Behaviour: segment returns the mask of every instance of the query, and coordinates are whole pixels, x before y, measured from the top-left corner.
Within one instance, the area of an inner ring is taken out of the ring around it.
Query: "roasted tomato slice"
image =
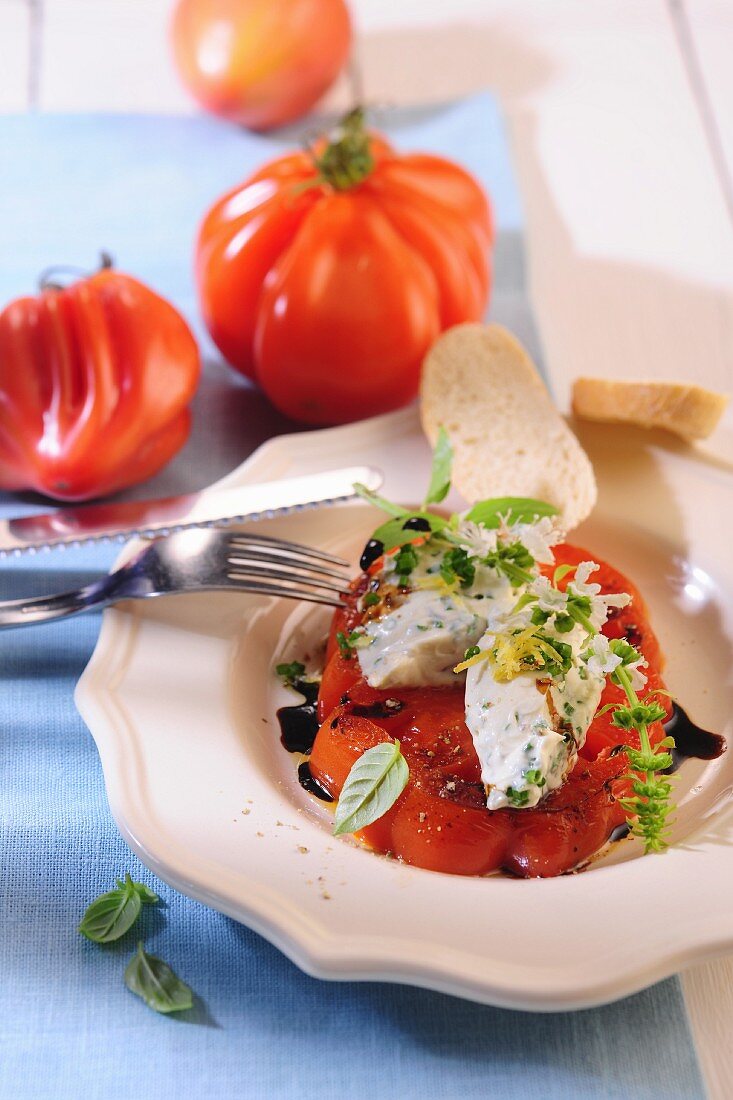
[[[316,781],[337,798],[352,765],[364,751],[383,740],[398,738],[411,773],[408,785],[391,810],[359,835],[373,848],[423,868],[455,874],[478,875],[502,869],[524,877],[548,877],[564,873],[580,865],[601,848],[615,827],[625,820],[618,800],[628,766],[625,753],[613,750],[629,736],[612,725],[609,714],[594,718],[581,758],[566,782],[534,809],[487,811],[478,760],[465,720],[464,687],[376,690],[362,680],[357,656],[342,656],[336,640],[337,631],[349,632],[361,620],[356,598],[369,581],[364,575],[355,583],[349,607],[335,614],[319,700],[320,727],[309,763]],[[662,686],[660,650],[638,590],[620,573],[604,563],[595,577],[604,592],[629,592],[633,602],[610,619],[605,630],[609,637],[626,637],[641,649],[649,663],[650,688]],[[575,564],[594,557],[582,549],[565,545],[556,548],[556,564]],[[609,684],[601,702],[622,701],[622,692]],[[661,724],[652,731],[655,740],[663,735]]]

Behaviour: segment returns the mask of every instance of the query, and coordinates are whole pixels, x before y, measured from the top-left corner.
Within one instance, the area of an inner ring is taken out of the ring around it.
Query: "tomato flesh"
[[[628,764],[624,753],[611,751],[629,741],[629,734],[612,726],[610,713],[595,716],[578,762],[564,784],[532,809],[487,811],[479,763],[465,719],[464,687],[374,690],[361,676],[357,659],[340,654],[335,637],[338,631],[348,632],[362,619],[356,602],[368,579],[364,575],[355,582],[349,606],[335,613],[318,704],[321,724],[310,759],[312,776],[335,798],[339,793],[351,767],[363,752],[386,739],[398,739],[411,773],[406,789],[386,814],[359,834],[370,847],[426,869],[464,875],[479,875],[502,869],[524,877],[550,877],[569,871],[591,857],[626,818],[618,801]],[[626,576],[604,562],[593,576],[605,593],[629,592],[632,603],[612,616],[603,631],[610,637],[628,637],[647,659],[650,690],[663,686],[661,653],[640,594]],[[556,565],[577,564],[593,556],[567,543],[555,549]],[[600,704],[624,700],[621,689],[607,684]],[[653,742],[664,736],[661,723],[650,731]]]

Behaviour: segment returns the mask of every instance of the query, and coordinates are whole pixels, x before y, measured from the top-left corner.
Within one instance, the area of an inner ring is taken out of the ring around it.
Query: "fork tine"
[[[273,552],[264,551],[258,548],[250,549],[235,549],[228,553],[228,563],[236,565],[243,564],[247,562],[263,562],[295,567],[301,567],[309,571],[342,580],[348,579],[348,575],[345,571],[346,567],[336,570],[316,561],[312,562],[301,555],[291,554],[286,554],[285,551]]]
[[[328,595],[324,593],[311,591],[307,589],[291,588],[271,583],[262,583],[246,580],[241,582],[237,581],[228,586],[226,590],[238,590],[263,595],[269,595],[335,607],[344,607],[343,601],[334,595]]]
[[[304,573],[271,568],[258,568],[252,569],[229,569],[227,575],[234,580],[243,580],[263,578],[288,581],[292,583],[300,583],[314,588],[337,593],[343,593],[347,591],[348,585],[344,584],[336,584],[319,576],[311,577]]]
[[[319,560],[328,562],[346,567],[350,564],[347,560],[310,546],[259,534],[241,533],[237,534],[230,534],[228,538],[230,545],[238,547],[244,546],[248,543],[258,543],[276,546],[292,551],[298,551],[305,557],[309,557]]]

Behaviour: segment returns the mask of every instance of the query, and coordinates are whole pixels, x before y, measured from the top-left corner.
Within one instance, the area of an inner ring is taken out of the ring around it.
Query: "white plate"
[[[676,846],[663,856],[640,858],[634,842],[622,842],[584,873],[550,880],[474,879],[436,874],[378,857],[347,840],[334,840],[324,808],[299,787],[293,758],[280,747],[274,710],[289,698],[271,673],[279,656],[318,642],[328,614],[274,600],[218,595],[143,602],[105,612],[99,643],[77,689],[76,702],[99,747],[112,812],[126,841],[153,872],[176,888],[257,929],[309,974],[331,979],[386,980],[415,984],[494,1004],[525,1009],[569,1009],[605,1002],[635,991],[691,963],[733,949],[733,827],[729,812],[733,787],[733,753],[708,763],[689,761],[678,774]],[[733,478],[725,465],[638,431],[598,427],[583,433],[602,487],[597,512],[573,538],[617,565],[641,585],[668,658],[668,684],[700,724],[730,736],[733,696],[730,682],[733,593]],[[350,463],[374,463],[386,470],[386,494],[409,503],[421,498],[430,458],[413,409],[355,425],[272,440],[221,484],[231,486]],[[279,534],[356,555],[375,522],[371,509],[358,505],[308,512],[258,525]]]

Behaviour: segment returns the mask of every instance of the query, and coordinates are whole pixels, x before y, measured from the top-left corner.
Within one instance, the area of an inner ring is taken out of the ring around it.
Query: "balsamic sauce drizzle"
[[[312,749],[319,726],[316,709],[319,686],[318,682],[299,679],[293,682],[294,689],[304,696],[303,703],[279,708],[277,714],[281,732],[281,742],[287,751],[308,754]]]
[[[685,758],[692,757],[705,760],[717,759],[726,750],[726,743],[723,737],[705,730],[695,724],[680,704],[674,701],[672,714],[664,724],[665,732],[675,740],[675,747],[671,751],[674,765],[667,771],[674,772],[679,768]]]
[[[402,525],[403,530],[430,531],[431,527],[429,521],[425,518],[421,516],[415,516],[407,519]]]
[[[282,746],[289,752],[307,755],[311,753],[319,725],[317,714],[317,701],[320,684],[316,681],[298,679],[293,682],[292,687],[304,696],[303,702],[279,708],[276,715],[280,726]],[[332,798],[317,782],[312,776],[309,761],[305,760],[298,766],[298,779],[302,787],[309,793],[322,800],[330,802]]]
[[[360,567],[365,573],[371,564],[384,554],[384,544],[379,540],[371,539],[367,542],[360,558]]]
[[[298,778],[301,786],[309,793],[322,800],[330,802],[334,800],[317,782],[312,775],[309,761],[303,761],[298,768]]]

